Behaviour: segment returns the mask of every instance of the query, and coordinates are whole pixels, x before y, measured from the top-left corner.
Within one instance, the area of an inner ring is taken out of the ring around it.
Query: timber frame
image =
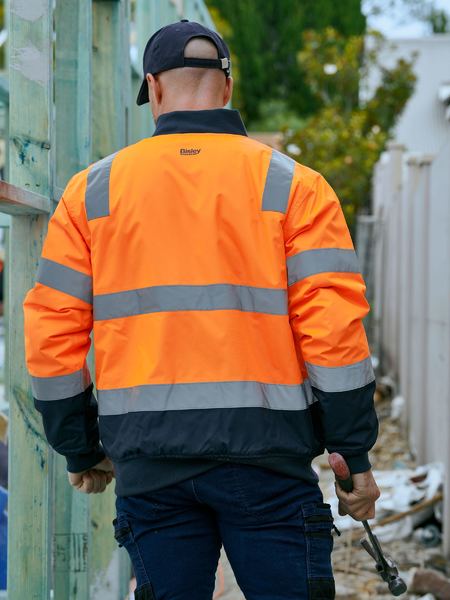
[[[9,0],[9,147],[7,181],[0,181],[0,212],[10,215],[7,251],[6,314],[7,328],[5,377],[9,414],[8,600],[15,600],[123,600],[128,592],[130,566],[125,551],[118,548],[112,530],[115,498],[112,487],[103,494],[88,496],[73,491],[67,480],[65,460],[50,449],[45,440],[40,417],[34,407],[24,360],[23,317],[22,305],[25,294],[32,287],[48,221],[70,177],[93,162],[153,132],[148,109],[136,109],[135,98],[141,79],[140,59],[147,39],[159,27],[184,17],[214,26],[202,0]],[[134,29],[136,58],[130,61],[130,27]]]

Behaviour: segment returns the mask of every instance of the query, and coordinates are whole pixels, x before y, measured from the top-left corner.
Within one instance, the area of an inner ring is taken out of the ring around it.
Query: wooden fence
[[[10,0],[8,15],[9,41],[9,149],[7,182],[0,182],[0,211],[10,215],[7,254],[7,282],[6,315],[7,329],[5,378],[9,413],[8,599],[19,600],[123,600],[127,592],[130,568],[125,551],[118,548],[113,537],[114,497],[112,487],[107,493],[89,496],[73,491],[68,484],[64,459],[50,450],[44,438],[40,416],[34,408],[24,358],[22,303],[26,292],[33,284],[48,220],[67,181],[75,172],[131,142],[151,134],[152,127],[149,109],[135,107],[135,98],[141,78],[142,50],[150,34],[162,25],[185,17],[213,26],[202,0]]]
[[[443,538],[445,555],[450,558],[450,404],[450,171],[449,167],[450,145],[450,129],[445,142],[435,155],[421,154],[408,154],[402,145],[391,143],[386,154],[376,167],[374,177],[374,198],[375,238],[374,242],[375,278],[374,318],[375,322],[375,346],[381,360],[381,371],[395,381],[397,392],[405,398],[404,425],[408,432],[411,448],[419,463],[441,461],[444,467]]]

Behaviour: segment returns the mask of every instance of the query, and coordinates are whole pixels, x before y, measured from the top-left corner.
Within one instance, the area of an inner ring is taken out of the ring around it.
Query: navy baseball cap
[[[143,60],[144,79],[137,97],[137,104],[142,105],[149,102],[148,89],[146,78],[147,73],[155,74],[175,68],[186,67],[196,67],[220,69],[225,73],[226,77],[230,76],[231,69],[230,52],[224,40],[214,31],[198,23],[184,19],[179,22],[170,24],[160,29],[151,36],[147,43],[144,51]],[[185,46],[192,38],[208,38],[216,46],[218,53],[218,59],[193,58],[184,58]]]

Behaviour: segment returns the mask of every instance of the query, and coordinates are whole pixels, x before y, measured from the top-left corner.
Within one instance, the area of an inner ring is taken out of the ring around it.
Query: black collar
[[[153,136],[166,134],[189,133],[224,133],[242,135],[246,136],[247,132],[241,118],[238,110],[221,108],[221,109],[196,110],[176,111],[165,113],[158,118]]]

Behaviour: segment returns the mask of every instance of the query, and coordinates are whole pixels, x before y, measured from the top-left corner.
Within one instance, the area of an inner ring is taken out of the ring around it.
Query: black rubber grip
[[[345,492],[349,493],[353,491],[353,485],[352,476],[344,480],[340,479],[337,479],[338,484],[341,488]]]

